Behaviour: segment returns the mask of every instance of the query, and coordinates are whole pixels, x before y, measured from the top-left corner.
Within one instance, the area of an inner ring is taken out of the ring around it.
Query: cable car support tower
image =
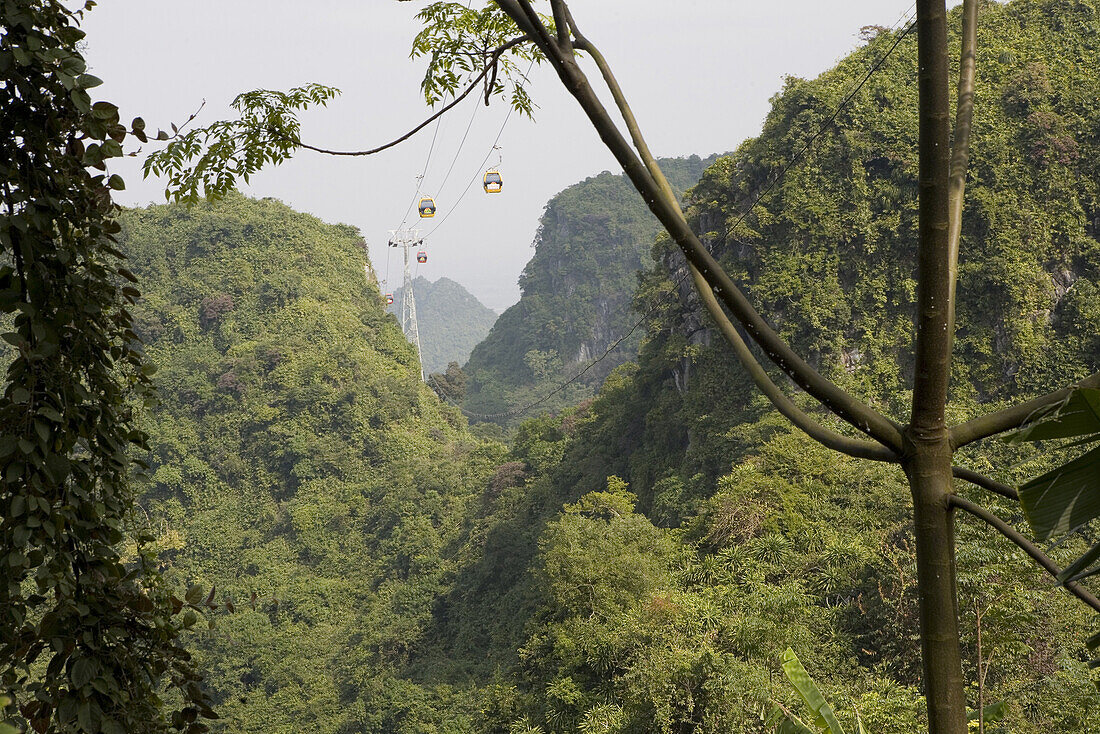
[[[391,235],[388,246],[403,249],[404,269],[404,276],[401,301],[401,325],[406,338],[416,347],[420,366],[421,381],[424,380],[423,361],[417,319],[415,299],[410,264],[410,248],[422,246],[423,240],[419,237],[420,229],[402,229],[389,231]]]

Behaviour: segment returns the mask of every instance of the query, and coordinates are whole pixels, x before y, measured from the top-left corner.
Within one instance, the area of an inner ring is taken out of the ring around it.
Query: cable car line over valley
[[[784,179],[794,165],[805,156],[819,137],[829,128],[834,125],[840,112],[845,108],[892,54],[904,38],[908,36],[915,26],[915,21],[912,17],[915,12],[915,2],[891,27],[890,32],[896,32],[900,26],[905,25],[882,56],[878,57],[850,92],[844,96],[834,111],[826,118],[798,152],[780,171],[778,175],[759,193],[734,222],[725,230],[724,237],[728,237],[736,226],[743,222],[767,194]],[[667,296],[660,299],[621,336],[612,342],[602,354],[588,362],[585,366],[544,395],[522,406],[498,413],[484,414],[471,411],[441,395],[443,399],[468,417],[490,420],[522,415],[542,405],[574,383],[621,345],[627,339],[669,299],[675,295],[690,275],[690,270],[686,270],[675,281]],[[446,216],[436,227],[446,221]]]

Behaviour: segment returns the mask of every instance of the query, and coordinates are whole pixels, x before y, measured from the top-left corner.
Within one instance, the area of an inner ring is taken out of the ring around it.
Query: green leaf
[[[1019,491],[1021,506],[1033,532],[1039,540],[1046,540],[1058,534],[1064,533],[1100,515],[1100,446],[1075,459],[1020,486]]]
[[[843,728],[837,720],[833,711],[799,660],[793,649],[788,647],[781,657],[781,666],[786,676],[805,703],[817,717],[815,723],[826,730],[827,734],[844,734]]]
[[[983,707],[982,712],[982,718],[985,723],[997,722],[1005,719],[1009,711],[1007,702],[1000,701]],[[972,710],[968,712],[968,721],[978,721],[978,714],[977,710]]]
[[[70,672],[70,679],[75,689],[79,689],[86,685],[92,680],[95,675],[95,665],[93,660],[89,658],[80,658],[75,661]]]
[[[192,585],[187,590],[185,594],[185,599],[189,604],[198,605],[201,601],[203,597],[203,588],[198,585]]]
[[[78,84],[85,89],[93,88],[102,84],[104,82],[99,78],[90,74],[81,74],[77,79]]]
[[[1093,575],[1097,569],[1087,570],[1089,566],[1096,562],[1100,557],[1100,543],[1098,543],[1083,555],[1060,572],[1057,576],[1058,581],[1061,583],[1076,581],[1086,576]]]
[[[125,190],[125,183],[119,174],[114,174],[109,177],[108,184],[109,188],[116,190]]]
[[[1100,389],[1076,389],[1065,400],[1044,412],[1038,419],[1006,438],[1009,443],[1018,443],[1086,436],[1100,433]]]

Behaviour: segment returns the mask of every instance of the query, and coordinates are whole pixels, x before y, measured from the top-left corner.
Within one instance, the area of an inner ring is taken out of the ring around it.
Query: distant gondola
[[[420,199],[418,208],[420,218],[431,218],[435,216],[436,210],[436,206],[432,197],[424,197]]]
[[[427,253],[422,250],[417,253],[416,258],[417,262],[422,264],[427,262],[428,258]]]
[[[392,293],[386,293],[385,296],[386,304],[391,306],[394,302],[394,298]]]
[[[503,186],[501,174],[496,170],[491,169],[484,174],[483,185],[485,192],[490,194],[501,193]]]

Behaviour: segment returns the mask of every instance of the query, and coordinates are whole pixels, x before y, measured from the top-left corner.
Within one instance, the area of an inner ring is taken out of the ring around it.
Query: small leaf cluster
[[[503,54],[497,50],[523,35],[513,21],[492,1],[479,9],[457,2],[432,2],[416,15],[425,27],[414,39],[411,58],[427,57],[428,61],[421,87],[426,103],[435,105],[449,95],[454,96],[488,66],[492,72],[485,82],[484,97],[487,105],[491,96],[506,97],[509,85],[512,90],[509,102],[514,109],[530,117],[535,106],[525,90],[526,70],[517,65],[517,60],[540,63],[545,57],[533,43],[527,42],[516,45]],[[552,27],[552,19],[543,18]]]
[[[238,119],[218,121],[208,126],[184,132],[173,127],[175,137],[164,148],[149,155],[144,162],[144,176],[168,176],[165,199],[195,204],[203,196],[214,199],[225,196],[241,180],[247,183],[252,175],[268,164],[276,165],[291,157],[300,146],[300,123],[297,113],[313,106],[324,106],[341,92],[337,88],[311,83],[285,92],[261,89],[240,94],[232,101],[232,107],[240,113]]]
[[[4,0],[4,31],[0,38],[0,109],[0,311],[4,316],[7,366],[0,406],[0,674],[0,685],[11,699],[4,712],[17,727],[46,732],[206,731],[199,718],[213,716],[187,652],[179,643],[179,627],[150,555],[141,550],[125,564],[120,550],[135,506],[129,476],[136,466],[130,455],[146,447],[146,437],[134,423],[133,406],[152,399],[149,376],[128,309],[140,295],[114,241],[119,229],[110,192],[124,187],[120,177],[108,175],[106,161],[121,155],[125,136],[147,140],[140,118],[125,129],[113,104],[92,101],[88,91],[101,81],[88,73],[77,47],[84,35],[78,26],[84,11],[56,1]],[[160,696],[165,686],[175,691],[175,710],[167,716]]]

